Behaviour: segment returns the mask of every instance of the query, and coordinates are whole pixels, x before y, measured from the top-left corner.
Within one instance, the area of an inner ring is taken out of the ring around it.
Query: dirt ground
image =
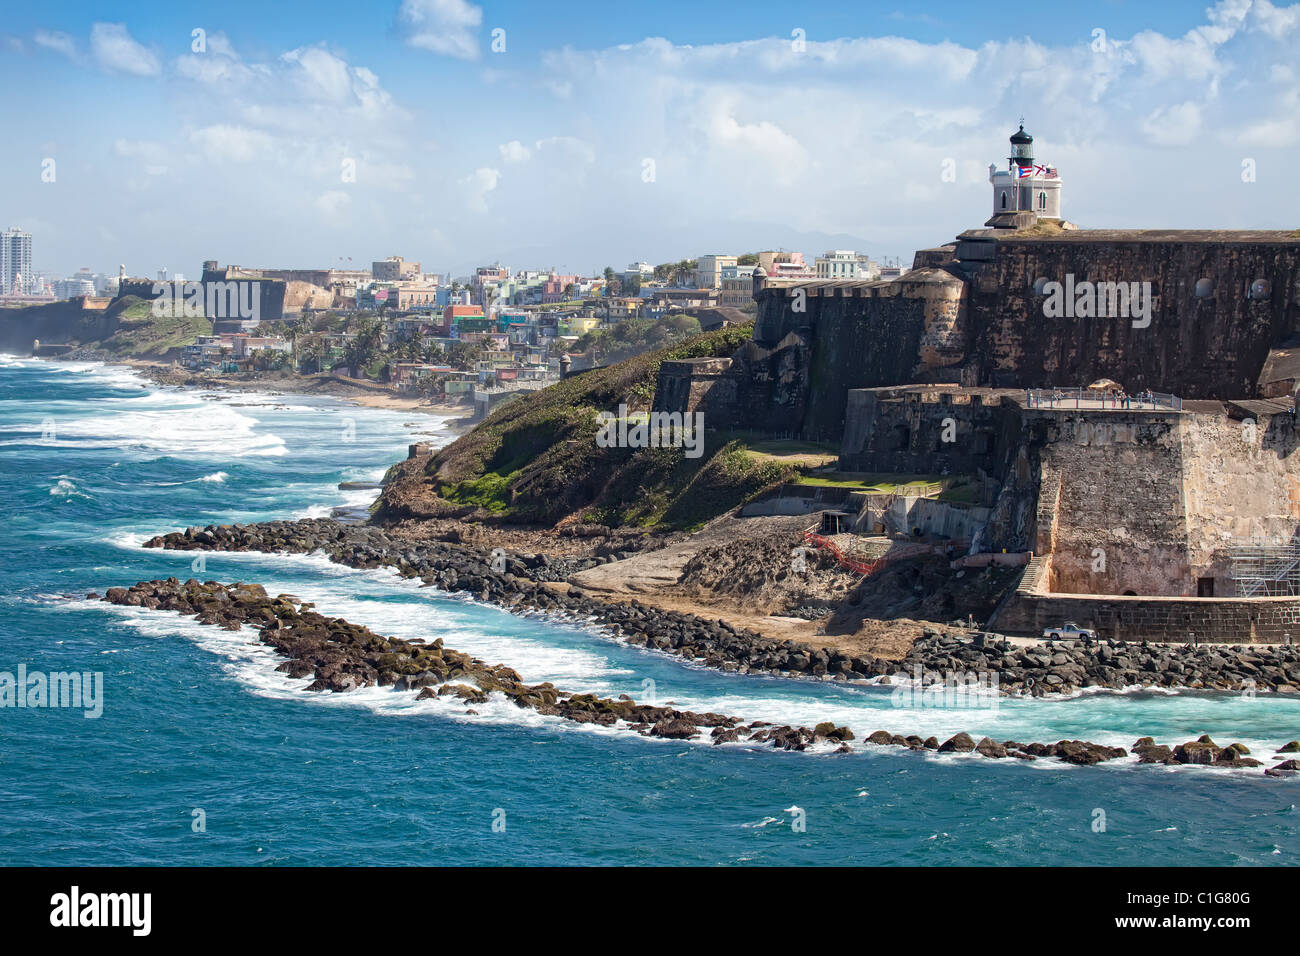
[[[803,548],[802,531],[814,521],[810,516],[741,518],[728,514],[697,532],[649,539],[635,532],[587,531],[581,536],[548,529],[500,528],[450,517],[403,523],[389,530],[412,539],[431,538],[557,556],[574,556],[635,550],[630,556],[582,571],[550,586],[562,589],[575,585],[594,598],[620,604],[634,598],[652,605],[750,629],[768,637],[892,659],[902,658],[925,629],[973,615],[977,622],[986,619],[1015,578],[1017,569],[951,571],[946,560],[937,556],[902,561],[867,579],[838,565],[827,552]]]
[[[746,627],[772,638],[894,659],[904,657],[915,639],[935,622],[898,615],[883,620],[867,616],[882,607],[879,600],[848,604],[863,588],[860,575],[841,568],[831,557],[813,549],[804,553],[805,570],[794,570],[792,551],[802,545],[802,530],[812,522],[809,516],[739,518],[726,515],[699,532],[662,549],[584,571],[569,579],[595,597],[615,601],[633,596],[648,603]],[[790,615],[794,608],[819,605],[836,608],[816,621]]]

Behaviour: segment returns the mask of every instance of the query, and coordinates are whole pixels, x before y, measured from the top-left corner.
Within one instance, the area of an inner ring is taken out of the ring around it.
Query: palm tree
[[[290,360],[291,369],[294,374],[298,374],[297,354],[296,347],[298,338],[308,330],[308,325],[305,319],[301,316],[289,322],[285,333],[290,342],[291,347]]]
[[[379,353],[383,338],[383,326],[380,320],[372,318],[362,320],[347,350],[345,361],[352,378],[358,378],[362,369],[371,364]]]

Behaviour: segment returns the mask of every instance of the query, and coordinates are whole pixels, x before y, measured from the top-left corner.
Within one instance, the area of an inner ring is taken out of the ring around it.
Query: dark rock
[[[966,732],[959,732],[938,747],[939,752],[953,752],[964,753],[974,751],[976,747],[975,741]]]
[[[688,739],[698,735],[698,730],[695,724],[680,718],[659,720],[650,730],[651,735],[669,739]]]

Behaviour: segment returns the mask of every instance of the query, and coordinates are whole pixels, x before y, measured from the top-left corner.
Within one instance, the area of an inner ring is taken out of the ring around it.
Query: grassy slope
[[[0,319],[4,324],[0,338],[12,348],[19,342],[25,349],[35,337],[46,343],[63,343],[106,350],[118,357],[157,357],[195,341],[198,335],[211,333],[211,322],[204,318],[161,318],[153,315],[150,302],[134,296],[126,296],[115,301],[105,310],[83,310],[70,301],[62,301],[16,310],[6,310]]]
[[[203,317],[159,317],[154,315],[150,302],[129,297],[120,301],[125,304],[118,313],[120,324],[113,334],[98,346],[118,356],[160,356],[172,350],[194,343],[198,335],[212,334],[212,322]]]
[[[681,449],[601,449],[596,443],[599,410],[616,412],[622,402],[634,411],[649,409],[660,364],[665,360],[729,355],[752,336],[751,323],[693,337],[679,345],[576,376],[498,408],[478,427],[435,455],[426,471],[440,498],[459,504],[473,504],[513,521],[553,525],[575,517],[600,524],[692,529],[793,473],[793,467],[750,457],[739,443],[710,438],[701,457],[688,460]]]

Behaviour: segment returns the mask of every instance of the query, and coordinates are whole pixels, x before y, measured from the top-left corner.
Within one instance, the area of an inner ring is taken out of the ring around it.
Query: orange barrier
[[[923,553],[932,552],[934,548],[915,550],[920,545],[903,545],[914,550],[888,553],[870,561],[862,560],[844,552],[833,539],[815,532],[815,525],[803,531],[803,541],[817,548],[830,551],[840,565],[865,576],[870,576],[895,561],[916,557]],[[947,548],[968,546],[969,542],[953,541],[943,546]]]
[[[829,550],[840,565],[868,577],[882,568],[887,563],[887,555],[871,561],[863,561],[857,558],[845,554],[835,541],[808,529],[803,534],[804,541],[820,549]]]

